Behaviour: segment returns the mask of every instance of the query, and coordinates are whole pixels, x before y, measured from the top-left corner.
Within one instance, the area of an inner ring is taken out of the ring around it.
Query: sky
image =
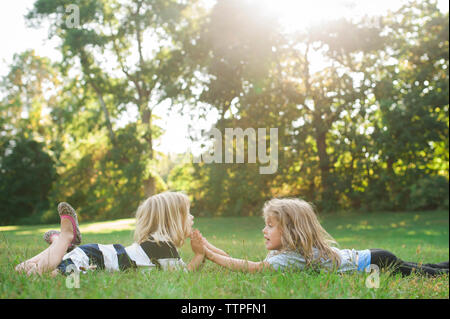
[[[313,23],[315,24],[332,17],[343,16],[378,15],[386,13],[388,9],[395,10],[405,1],[399,0],[360,0],[356,1],[348,0],[259,0],[274,14],[279,15],[287,28],[301,28]],[[61,56],[56,47],[58,43],[56,39],[48,40],[48,30],[44,27],[37,29],[27,26],[24,16],[32,7],[35,0],[1,0],[0,5],[0,38],[2,42],[0,49],[0,76],[4,76],[8,70],[8,65],[12,63],[14,53],[22,52],[28,49],[34,49],[37,55],[49,57],[54,61],[60,60]],[[169,113],[167,111],[167,105],[162,105],[153,112],[161,118],[155,123],[163,127],[165,133],[157,142],[154,149],[166,153],[183,153],[193,146],[191,142],[187,137],[189,130],[188,126],[189,120],[187,115],[182,116],[178,108]],[[216,118],[212,113],[208,120],[195,123],[196,128],[202,128],[207,129]],[[448,12],[449,8],[448,0],[438,0],[438,6],[443,12]],[[133,119],[136,115],[130,110],[121,120],[122,124]],[[208,6],[212,6],[216,0],[203,0]]]

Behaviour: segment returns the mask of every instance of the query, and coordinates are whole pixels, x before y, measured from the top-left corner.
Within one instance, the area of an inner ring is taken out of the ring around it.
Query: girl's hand
[[[191,246],[192,251],[197,255],[205,255],[205,248],[203,244],[203,238],[200,233],[197,229],[196,229],[192,231],[190,240]]]

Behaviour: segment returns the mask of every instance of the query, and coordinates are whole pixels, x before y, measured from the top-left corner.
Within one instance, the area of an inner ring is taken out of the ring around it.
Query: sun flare
[[[312,0],[263,0],[258,2],[273,15],[278,18],[279,22],[288,30],[298,30],[312,25],[316,25],[329,20],[340,18],[347,18],[351,19],[360,17],[366,15],[374,16],[375,15],[384,15],[390,10],[394,10],[400,7],[406,1],[398,0],[379,0],[375,2],[367,0]]]

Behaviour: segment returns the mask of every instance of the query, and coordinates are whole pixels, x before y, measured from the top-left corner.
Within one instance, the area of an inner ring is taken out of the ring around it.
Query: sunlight
[[[94,234],[103,233],[109,233],[117,231],[134,230],[135,226],[135,221],[134,217],[129,219],[125,219],[110,221],[93,223],[88,225],[80,226],[80,231],[83,233],[96,233]]]
[[[80,230],[84,235],[85,233],[100,234],[109,233],[119,231],[123,231],[127,230],[131,231],[135,229],[135,218],[129,218],[123,219],[110,221],[96,222],[87,223],[83,225],[80,225]],[[31,227],[33,229],[23,229],[24,227],[27,228],[27,226],[4,226],[0,227],[0,231],[12,231],[16,235],[40,235],[52,229],[58,229],[60,225],[54,225],[50,226],[44,227],[39,228]]]
[[[380,0],[375,2],[366,0],[359,1],[351,0],[317,0],[313,1],[297,0],[280,0],[276,1],[270,0],[264,0],[260,2],[265,8],[275,16],[278,17],[281,24],[288,31],[300,30],[312,25],[316,25],[329,20],[336,19],[344,17],[350,19],[358,18],[367,15],[373,16],[384,15],[390,10],[394,10],[400,7],[406,1],[398,0]]]
[[[0,228],[0,232],[7,231],[13,231],[19,229],[20,226],[1,226]]]
[[[265,0],[264,3],[273,14],[279,17],[281,24],[285,26],[289,30],[295,30],[302,29],[308,26],[314,25],[330,19],[330,18],[344,16],[348,9],[343,5],[343,1],[324,0],[308,1],[282,0],[276,1]]]
[[[404,4],[408,3],[408,0],[380,0],[376,1],[366,0],[316,0],[312,1],[308,0],[246,0],[250,2],[256,1],[272,15],[278,17],[280,22],[288,31],[299,30],[312,25],[315,25],[328,20],[345,17],[350,19],[365,16],[378,16],[387,14],[390,11],[395,11]],[[446,0],[437,0],[437,4],[440,10],[444,12],[448,12],[450,3]],[[216,4],[217,0],[199,0],[205,8],[210,9]]]

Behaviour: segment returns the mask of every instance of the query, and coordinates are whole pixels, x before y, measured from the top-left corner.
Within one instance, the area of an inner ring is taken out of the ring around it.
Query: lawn
[[[367,273],[342,274],[309,271],[286,273],[268,272],[249,274],[229,271],[207,261],[201,271],[194,273],[153,271],[149,272],[133,271],[112,274],[102,270],[80,275],[80,288],[66,288],[66,277],[60,276],[53,278],[47,275],[30,277],[14,272],[14,266],[25,259],[31,257],[47,247],[41,236],[49,229],[57,229],[59,225],[41,225],[37,226],[0,226],[0,298],[197,298],[360,298],[449,298],[449,275],[438,278],[426,278],[414,275],[409,277],[394,276],[381,272],[379,288],[366,288]],[[404,260],[420,262],[441,262],[449,259],[449,213],[445,210],[431,212],[373,213],[359,214],[355,213],[320,215],[321,224],[338,242],[341,248],[383,248],[391,251]],[[237,258],[247,258],[254,261],[262,260],[266,255],[261,231],[264,223],[261,217],[197,218],[194,224],[210,242]],[[80,217],[83,243],[120,243],[126,246],[132,243],[133,219],[125,219],[107,222],[83,223]],[[188,242],[179,250],[183,260],[187,263],[193,256]]]

